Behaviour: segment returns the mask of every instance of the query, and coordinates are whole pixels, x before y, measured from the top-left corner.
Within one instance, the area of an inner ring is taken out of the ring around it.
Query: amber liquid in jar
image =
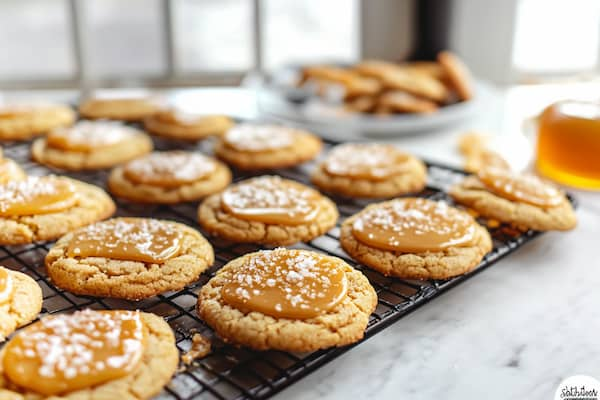
[[[552,105],[546,108],[539,117],[538,124],[537,155],[536,166],[541,174],[560,183],[580,188],[600,190],[600,103],[576,101],[563,101]]]

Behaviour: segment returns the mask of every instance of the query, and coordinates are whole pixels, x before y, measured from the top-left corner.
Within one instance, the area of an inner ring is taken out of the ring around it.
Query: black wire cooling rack
[[[101,309],[138,309],[160,315],[168,322],[175,333],[178,348],[182,353],[190,349],[194,332],[212,339],[213,349],[210,355],[189,365],[184,365],[157,399],[265,399],[296,381],[353,347],[335,348],[308,353],[288,353],[276,351],[258,352],[223,344],[196,314],[195,309],[197,293],[213,272],[232,259],[261,247],[255,245],[230,243],[216,238],[210,238],[216,257],[215,265],[195,283],[180,291],[171,292],[138,302],[73,295],[57,288],[49,281],[44,268],[44,258],[53,243],[40,243],[23,246],[0,247],[0,265],[25,273],[33,277],[42,287],[44,299],[42,315],[69,312],[84,308]],[[339,225],[324,235],[308,243],[295,246],[327,253],[340,257],[361,271],[366,275],[378,294],[378,306],[370,318],[365,335],[367,339],[440,294],[487,268],[540,233],[532,231],[522,232],[506,225],[495,225],[481,219],[482,224],[488,224],[493,240],[494,248],[474,271],[462,276],[443,281],[428,280],[424,281],[406,280],[387,277],[358,265],[344,253],[339,244]],[[170,206],[139,205],[117,200],[119,216],[145,216],[179,221],[199,229],[196,219],[197,202]],[[418,196],[451,202],[445,192],[448,186],[464,177],[464,172],[433,163],[428,163],[429,181],[427,188]],[[29,143],[7,144],[4,149],[5,156],[17,160],[32,176],[63,172],[48,169],[29,160]],[[342,220],[362,209],[369,202],[335,198]],[[90,172],[65,174],[106,188],[107,170]],[[300,168],[275,171],[279,175],[307,183],[311,164]],[[154,143],[158,149],[197,147],[158,140]],[[198,150],[209,151],[210,143],[197,145]],[[235,180],[248,177],[237,174]]]

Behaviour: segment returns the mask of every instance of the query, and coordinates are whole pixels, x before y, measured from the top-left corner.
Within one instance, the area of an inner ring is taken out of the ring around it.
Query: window
[[[600,3],[596,0],[520,0],[517,7],[515,39],[513,51],[513,63],[516,70],[520,72],[539,73],[572,73],[592,70],[597,67],[600,47]]]
[[[11,0],[3,0],[0,7],[0,78],[5,81],[16,79],[57,79],[66,78],[75,73],[75,63],[73,55],[73,44],[68,4],[66,0],[33,0],[29,1]]]
[[[93,80],[101,85],[125,79],[141,79],[141,84],[177,78],[177,82],[197,83],[199,77],[239,76],[256,67],[257,60],[263,61],[261,67],[274,68],[290,62],[323,60],[352,61],[359,55],[359,0],[298,1],[292,0],[36,0],[28,1],[6,0],[0,2],[0,45],[3,50],[0,65],[0,82],[19,86],[13,79],[26,83],[35,80],[61,79],[74,86],[80,77]]]

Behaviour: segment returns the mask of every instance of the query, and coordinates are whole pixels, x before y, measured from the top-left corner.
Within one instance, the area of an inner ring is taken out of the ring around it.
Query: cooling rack
[[[84,308],[101,309],[138,309],[160,315],[169,323],[175,334],[177,346],[181,352],[189,351],[194,332],[212,339],[213,353],[189,365],[183,365],[157,399],[264,399],[297,381],[353,347],[336,348],[307,353],[288,353],[276,351],[258,352],[223,344],[195,314],[196,296],[202,286],[217,269],[232,259],[261,247],[255,245],[230,243],[216,238],[210,238],[216,257],[215,265],[195,283],[180,291],[167,293],[138,302],[73,295],[57,288],[49,281],[44,268],[44,258],[52,243],[39,243],[23,246],[0,247],[0,265],[26,273],[35,279],[42,287],[44,299],[42,315],[69,312]],[[493,249],[475,270],[465,275],[444,281],[429,280],[421,281],[389,278],[361,266],[348,257],[339,246],[339,225],[324,235],[308,243],[292,246],[323,252],[340,257],[361,271],[366,275],[378,294],[378,306],[371,316],[365,334],[367,339],[442,293],[477,274],[540,234],[533,231],[522,232],[506,225],[493,225],[483,219],[479,222],[488,224],[493,240]],[[118,216],[144,216],[175,220],[199,229],[196,219],[197,202],[170,206],[138,205],[118,200]],[[428,162],[429,179],[427,188],[418,196],[439,200],[451,201],[444,190],[465,175],[463,171]],[[42,175],[61,172],[45,168],[29,160],[29,143],[7,144],[4,149],[5,156],[16,160],[32,175]],[[370,202],[335,198],[342,219],[357,212]],[[65,174],[106,188],[107,170]],[[311,164],[299,168],[274,171],[279,175],[307,183]],[[156,140],[155,144],[158,149],[181,148],[196,148],[202,151],[210,151],[210,142],[194,146]],[[235,174],[235,181],[250,176]]]

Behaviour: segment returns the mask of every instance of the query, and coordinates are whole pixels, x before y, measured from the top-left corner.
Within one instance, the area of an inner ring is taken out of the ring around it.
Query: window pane
[[[341,61],[353,61],[357,59],[359,53],[358,28],[358,0],[306,0],[302,1],[292,0],[264,0],[264,26],[263,35],[265,58],[265,64],[268,69],[288,63],[330,60]]]
[[[80,3],[84,6],[83,15],[87,30],[86,52],[88,72],[92,76],[117,76],[141,74],[146,75],[155,75],[164,72],[165,68],[162,10],[160,0],[87,0]]]
[[[250,69],[253,63],[252,2],[248,0],[206,0],[202,1],[188,0],[176,0],[174,4],[174,22],[175,42],[178,68],[185,72],[214,70],[225,71],[238,71]]]
[[[520,0],[517,10],[517,19],[513,60],[515,67],[521,71],[544,72],[573,72],[592,69],[596,64],[598,58],[600,29],[600,3],[596,0]]]
[[[62,0],[33,0],[29,1],[13,0],[5,0],[0,3],[0,79],[43,79],[48,77],[55,78],[67,78],[74,74],[74,63],[70,33],[71,29],[68,14],[67,2]]]

